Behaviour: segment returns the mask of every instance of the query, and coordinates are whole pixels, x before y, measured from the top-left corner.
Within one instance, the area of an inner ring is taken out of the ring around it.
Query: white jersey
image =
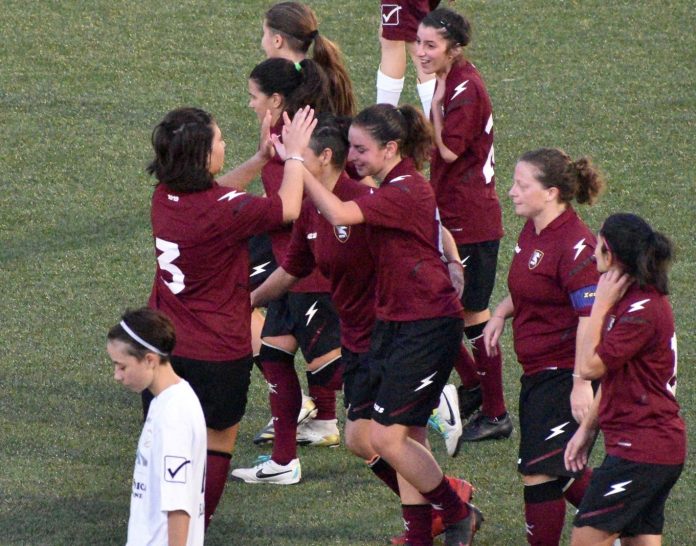
[[[184,510],[190,517],[187,546],[204,545],[204,482],[207,448],[205,420],[199,400],[188,383],[182,380],[166,389],[153,399],[139,440],[133,477],[127,546],[150,545],[166,545],[168,541],[168,511]]]

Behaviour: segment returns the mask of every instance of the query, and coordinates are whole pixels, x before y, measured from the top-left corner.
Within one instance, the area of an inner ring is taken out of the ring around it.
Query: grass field
[[[121,0],[77,2],[3,0],[0,21],[0,280],[4,295],[0,307],[0,544],[124,544],[132,467],[140,427],[139,400],[114,383],[104,347],[106,330],[126,307],[146,302],[154,269],[148,210],[153,181],[144,174],[151,128],[167,110],[180,105],[196,105],[214,112],[226,137],[228,168],[253,154],[256,144],[256,117],[247,107],[246,76],[262,57],[260,21],[267,2],[245,0],[164,2]],[[502,244],[495,303],[503,296],[507,266],[520,225],[506,197],[515,160],[524,151],[544,145],[563,146],[571,155],[590,154],[609,178],[609,190],[598,206],[580,212],[593,229],[612,211],[635,211],[674,238],[679,252],[671,284],[679,339],[680,376],[678,394],[695,446],[696,398],[696,311],[694,307],[696,194],[696,13],[690,0],[457,1],[456,6],[471,18],[475,32],[470,54],[486,79],[493,102],[496,125],[496,171],[507,234]],[[301,449],[304,479],[299,486],[280,488],[229,485],[208,536],[209,545],[377,545],[402,528],[398,503],[347,450]],[[442,443],[433,437],[435,453],[448,473],[465,476],[478,486],[477,502],[488,518],[476,544],[493,546],[525,544],[521,489],[515,470],[516,440],[465,446],[457,459],[447,459]],[[374,78],[378,60],[376,1],[356,0],[339,4],[324,0],[310,2],[320,17],[320,32],[340,42],[363,107],[374,101]],[[664,544],[696,545],[696,469],[693,446],[688,464],[668,503]],[[264,385],[257,374],[233,464],[248,465],[261,452],[250,440],[267,419]],[[511,350],[509,332],[505,336],[505,386],[511,412],[516,416],[519,368]],[[412,71],[403,99],[414,101]]]

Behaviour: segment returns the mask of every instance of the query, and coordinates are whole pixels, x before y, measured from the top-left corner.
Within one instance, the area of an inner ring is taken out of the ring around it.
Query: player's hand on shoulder
[[[611,269],[600,276],[595,295],[595,305],[599,305],[606,308],[610,308],[615,304],[623,297],[633,281],[630,276],[617,270]]]

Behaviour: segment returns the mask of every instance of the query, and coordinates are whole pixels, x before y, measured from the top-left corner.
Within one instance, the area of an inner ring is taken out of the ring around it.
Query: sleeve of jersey
[[[444,118],[444,124],[441,135],[444,145],[455,154],[459,156],[469,148],[480,129],[480,103],[477,88],[470,82],[463,91],[452,100],[447,107]],[[453,94],[457,92],[457,87],[455,86]]]
[[[572,251],[565,256],[560,266],[560,272],[564,288],[568,294],[573,308],[578,316],[589,316],[594,302],[596,288],[599,277],[594,258],[594,245],[584,244],[583,248],[573,247]]]
[[[614,325],[608,332],[604,332],[596,352],[608,369],[613,370],[618,369],[640,352],[653,337],[655,330],[653,323],[643,314],[639,313],[631,314],[626,313],[616,319]]]
[[[302,213],[293,226],[291,240],[286,252],[282,265],[283,269],[295,277],[300,278],[308,276],[313,270],[315,266],[315,259],[307,238],[307,229],[310,203],[306,203],[303,207]]]
[[[255,196],[241,191],[236,195],[231,192],[222,196],[218,200],[219,205],[227,208],[230,233],[237,239],[245,239],[257,234],[277,229],[283,225],[283,208],[282,201],[279,196],[265,197]]]
[[[404,226],[405,219],[409,218],[412,212],[412,201],[410,197],[408,188],[403,187],[396,183],[383,186],[378,191],[359,197],[354,200],[363,214],[366,224],[394,228],[400,228]]]
[[[192,459],[193,449],[193,430],[191,422],[180,412],[172,412],[166,416],[160,425],[160,430],[156,431],[155,438],[159,439],[161,446],[152,452],[159,454],[163,458],[162,462],[163,474],[160,484],[161,511],[167,512],[178,510],[184,510],[192,517],[197,514],[196,496],[191,494],[192,489],[202,485],[193,483]]]

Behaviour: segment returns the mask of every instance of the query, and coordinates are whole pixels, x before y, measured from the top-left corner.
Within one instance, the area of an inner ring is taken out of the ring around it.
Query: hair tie
[[[295,61],[294,66],[297,71],[297,72],[301,72],[302,68],[300,62],[296,62]]]
[[[134,340],[146,348],[155,353],[161,356],[166,356],[166,353],[163,352],[144,340],[139,336],[126,324],[124,320],[120,320],[120,325],[129,336]]]
[[[316,29],[309,33],[308,37],[310,41],[311,41],[315,40],[319,33],[318,29]]]

